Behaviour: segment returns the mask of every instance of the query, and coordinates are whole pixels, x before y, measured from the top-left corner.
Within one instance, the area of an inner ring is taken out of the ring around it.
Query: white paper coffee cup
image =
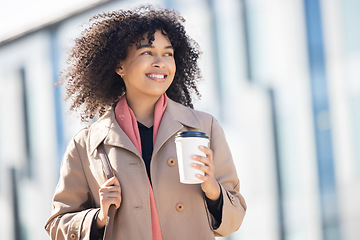
[[[199,149],[199,146],[207,146],[208,148],[209,142],[209,137],[205,133],[196,131],[187,131],[178,133],[175,139],[177,156],[178,160],[179,173],[180,177],[180,182],[186,184],[195,184],[204,182],[196,177],[197,173],[198,174],[204,175],[204,172],[201,171],[192,167],[192,163],[204,164],[200,162],[193,159],[192,158],[193,155],[198,155],[206,157],[206,154]]]

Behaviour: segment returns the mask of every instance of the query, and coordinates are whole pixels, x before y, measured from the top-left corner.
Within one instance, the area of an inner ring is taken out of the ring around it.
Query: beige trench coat
[[[155,200],[159,217],[163,240],[205,240],[214,239],[214,236],[225,236],[231,234],[239,228],[245,215],[246,207],[245,201],[239,192],[239,182],[231,154],[222,129],[219,124],[211,115],[188,108],[168,99],[168,104],[162,119],[155,145],[151,162],[151,177]],[[52,216],[48,220],[45,227],[52,239],[89,239],[91,225],[94,215],[99,209],[99,202],[98,189],[106,181],[97,151],[98,146],[102,141],[121,186],[122,196],[122,203],[115,217],[113,238],[121,240],[152,240],[151,214],[149,196],[149,188],[145,165],[138,151],[116,122],[113,109],[90,126],[80,131],[71,141],[68,146],[61,165],[60,177],[53,200]],[[196,130],[205,132],[210,138],[210,147],[214,153],[214,162],[216,179],[220,184],[223,196],[222,222],[218,229],[213,230],[213,219],[208,210],[200,184],[183,184],[179,182],[179,177],[174,137],[179,131]]]

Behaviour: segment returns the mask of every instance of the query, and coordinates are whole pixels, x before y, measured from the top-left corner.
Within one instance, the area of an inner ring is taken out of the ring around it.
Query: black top
[[[138,121],[138,126],[141,140],[142,156],[143,159],[145,164],[148,177],[151,183],[150,168],[150,162],[152,157],[153,149],[153,126],[149,128],[139,122]]]
[[[149,128],[139,122],[138,121],[138,125],[141,141],[142,153],[142,157],[144,161],[149,179],[151,183],[150,168],[150,164],[152,156],[153,150],[153,126]],[[215,225],[214,223],[213,229],[217,229],[220,225],[222,217],[222,213],[223,199],[222,193],[221,191],[219,199],[214,201],[209,199],[205,196],[206,203],[210,212],[213,216],[215,220]],[[96,221],[98,212],[94,217],[91,228],[91,234],[90,239],[95,240],[102,239],[104,232],[105,228],[99,229],[96,226]]]

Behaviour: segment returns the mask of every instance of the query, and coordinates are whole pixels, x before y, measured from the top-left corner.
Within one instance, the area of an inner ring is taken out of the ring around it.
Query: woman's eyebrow
[[[155,47],[149,44],[144,44],[146,45],[137,45],[136,49],[138,50],[144,48],[153,48]]]
[[[154,48],[154,46],[149,44],[144,44],[146,45],[139,45],[135,48],[138,50],[144,48]],[[174,50],[173,46],[169,45],[170,46],[166,46],[165,49],[173,49]]]

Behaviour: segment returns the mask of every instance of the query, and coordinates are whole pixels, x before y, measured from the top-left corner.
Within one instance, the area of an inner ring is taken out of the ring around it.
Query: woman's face
[[[120,63],[120,67],[115,71],[123,78],[126,88],[126,93],[128,97],[142,99],[150,97],[158,99],[170,86],[174,78],[176,67],[174,57],[174,50],[168,38],[161,33],[161,31],[156,31],[154,34],[154,41],[150,46],[147,39],[141,40],[138,44],[134,44],[128,48],[126,59]]]

